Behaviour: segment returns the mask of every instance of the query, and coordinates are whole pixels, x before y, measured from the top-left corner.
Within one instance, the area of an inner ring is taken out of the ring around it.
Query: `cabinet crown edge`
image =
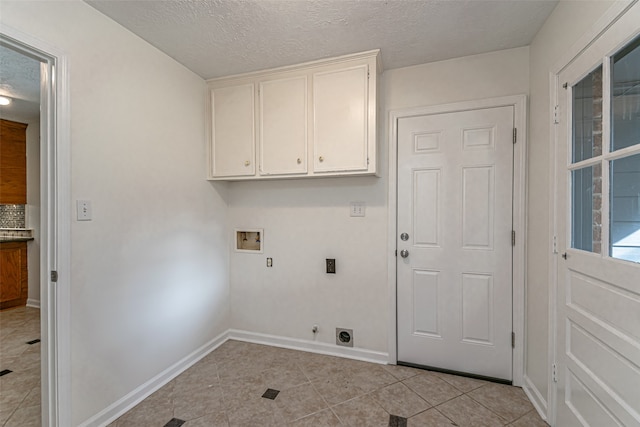
[[[315,60],[301,63],[272,68],[225,76],[216,77],[205,80],[209,87],[215,87],[217,83],[222,83],[227,84],[231,81],[258,78],[273,74],[277,74],[300,71],[326,66],[364,60],[374,58],[376,62],[376,70],[378,74],[382,74],[383,70],[380,52],[380,49],[366,51],[334,57]]]

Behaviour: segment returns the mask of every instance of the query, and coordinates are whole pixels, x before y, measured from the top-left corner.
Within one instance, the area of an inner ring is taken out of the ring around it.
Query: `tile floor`
[[[420,426],[483,426],[546,427],[520,388],[405,367],[382,365],[234,341],[228,341],[112,423],[109,427],[150,426],[166,427],[271,426],[353,426],[357,427]]]
[[[0,376],[0,426],[7,427],[37,427],[41,425],[40,374],[40,310],[36,308],[24,307],[18,307],[0,311],[0,370],[4,375]]]

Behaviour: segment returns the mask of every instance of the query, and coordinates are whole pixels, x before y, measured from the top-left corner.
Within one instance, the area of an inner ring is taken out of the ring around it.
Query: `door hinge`
[[[515,332],[512,332],[511,335],[511,342],[512,348],[515,348]]]
[[[552,365],[552,381],[554,382],[558,382],[557,367],[556,363],[554,362]]]
[[[516,144],[517,140],[517,128],[513,128],[513,144]]]
[[[560,113],[559,109],[559,105],[555,105],[554,107],[553,118],[553,123],[555,124],[559,124],[559,113]]]
[[[512,230],[512,237],[511,242],[512,240],[512,246],[515,246],[516,242],[516,234],[515,230]]]
[[[397,248],[395,251],[395,255],[397,258]]]
[[[54,270],[50,272],[50,276],[51,282],[57,282],[58,280],[58,272]]]
[[[557,236],[554,235],[553,238],[553,249],[552,247],[553,254],[557,254],[558,253],[557,248]]]

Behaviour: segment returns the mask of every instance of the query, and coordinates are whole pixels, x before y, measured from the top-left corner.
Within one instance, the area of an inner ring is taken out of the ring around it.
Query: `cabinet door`
[[[27,125],[20,123],[4,120],[0,120],[0,171],[0,204],[26,204],[26,131]]]
[[[231,87],[218,88],[211,90],[212,114],[212,123],[211,144],[212,168],[211,173],[213,177],[249,176],[255,175],[255,153],[254,84],[245,84]]]
[[[0,246],[0,309],[22,305],[26,304],[28,293],[27,260],[26,253],[26,243],[2,243]]]
[[[368,164],[367,157],[367,145],[368,139],[367,128],[368,106],[368,65],[363,65],[340,70],[317,73],[313,75],[314,152],[314,172],[331,172],[367,170]]]
[[[301,76],[260,82],[260,171],[261,175],[305,174],[307,170],[307,97],[307,76]]]

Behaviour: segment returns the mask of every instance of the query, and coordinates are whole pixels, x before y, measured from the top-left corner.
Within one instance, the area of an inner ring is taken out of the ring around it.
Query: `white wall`
[[[531,93],[530,106],[528,212],[527,277],[527,347],[525,372],[533,387],[543,400],[543,404],[547,405],[550,370],[548,365],[549,337],[549,258],[551,249],[550,234],[551,223],[550,218],[551,197],[550,184],[550,132],[551,120],[549,82],[549,74],[552,70],[578,40],[603,14],[612,3],[603,1],[564,1],[559,3],[530,46],[530,87]]]
[[[68,54],[70,69],[71,111],[71,199],[90,199],[93,204],[93,222],[72,222],[71,333],[71,404],[73,426],[81,423],[228,329],[228,254],[225,186],[205,181],[205,81],[82,2],[12,2],[3,0],[1,23],[38,38]]]
[[[28,304],[39,305],[40,301],[40,200],[40,125],[39,120],[33,120],[28,123],[26,134],[27,180],[27,201],[26,224],[27,228],[33,229],[33,234],[34,240],[28,243]]]
[[[354,329],[354,346],[370,350],[388,352],[387,334],[390,323],[387,274],[387,239],[388,225],[387,178],[388,138],[387,123],[389,110],[516,94],[528,93],[528,48],[520,48],[388,71],[382,75],[380,152],[381,162],[381,178],[344,178],[309,180],[231,183],[230,188],[229,234],[235,226],[264,228],[264,255],[231,253],[231,280],[232,324],[234,328],[292,338],[313,340],[312,326],[317,323],[321,330],[316,339],[324,343],[335,343],[335,327],[345,327]],[[365,201],[366,218],[349,218],[349,201]],[[336,258],[337,274],[328,276],[324,271],[324,258]],[[266,257],[273,257],[274,267],[266,268]]]

